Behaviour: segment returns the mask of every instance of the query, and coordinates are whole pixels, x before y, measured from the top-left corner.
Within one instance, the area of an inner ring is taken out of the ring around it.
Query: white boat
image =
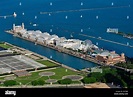
[[[113,6],[114,4],[112,1],[111,5]]]
[[[52,32],[52,29],[50,29],[50,32]]]
[[[83,29],[81,29],[81,32],[83,32]]]
[[[73,37],[72,33],[70,36],[71,37]]]
[[[96,42],[96,45],[98,45],[98,42]]]
[[[21,6],[22,4],[20,1],[19,5]]]
[[[98,39],[101,39],[101,37],[98,37]]]
[[[6,16],[4,16],[4,19],[6,19]]]
[[[129,42],[127,42],[127,46],[129,46]]]
[[[52,6],[52,2],[50,2],[51,7]]]
[[[37,16],[35,16],[35,19],[37,19]]]
[[[52,58],[52,55],[49,57]]]
[[[64,17],[67,19],[68,17],[69,16]]]
[[[129,19],[129,16],[127,16],[127,19]]]
[[[18,15],[14,12],[13,15],[15,17]]]
[[[37,26],[37,24],[33,24],[33,26]]]
[[[107,28],[107,31],[105,32],[114,33],[118,33],[118,28]]]
[[[96,19],[100,18],[98,17],[100,16],[96,16]]]
[[[51,16],[50,12],[49,15],[50,16]]]
[[[83,2],[81,2],[81,7],[83,4]]]

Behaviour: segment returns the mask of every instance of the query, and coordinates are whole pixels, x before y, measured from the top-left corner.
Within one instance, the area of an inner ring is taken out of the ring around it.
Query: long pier
[[[78,52],[63,48],[64,47],[57,47],[54,45],[50,45],[43,43],[37,42],[37,41],[26,38],[24,38],[14,34],[12,31],[5,31],[8,33],[12,34],[16,37],[26,40],[32,42],[36,44],[38,44],[42,46],[44,46],[48,48],[50,48],[59,52],[67,54],[81,59],[95,63],[99,65],[105,66],[106,64],[97,60],[89,55]]]
[[[125,46],[132,48],[133,48],[133,46],[131,45],[129,45],[117,42],[105,39],[101,38],[99,38],[92,36],[84,34],[79,33],[79,35],[87,37],[96,39],[108,42],[120,45]]]

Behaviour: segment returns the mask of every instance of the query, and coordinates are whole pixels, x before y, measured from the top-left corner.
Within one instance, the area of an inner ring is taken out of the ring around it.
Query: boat
[[[72,33],[70,36],[71,37],[73,37]]]
[[[68,17],[69,16],[64,17],[67,19]]]
[[[4,19],[6,19],[6,16],[4,16]]]
[[[97,19],[100,17],[96,16],[96,20]]]
[[[52,58],[52,55],[49,57]]]
[[[98,42],[96,42],[96,45],[98,45]]]
[[[51,16],[50,12],[49,15],[50,16]]]
[[[81,7],[83,4],[83,2],[81,2]]]
[[[106,32],[112,33],[116,33],[117,35],[118,31],[118,28],[107,28],[107,31]]]
[[[35,19],[37,19],[37,16],[35,16]]]
[[[129,42],[127,42],[127,46],[129,46]]]
[[[98,39],[99,39],[103,38],[99,36]]]
[[[127,16],[127,19],[129,19],[129,16]]]
[[[33,24],[33,26],[37,26],[37,24]]]
[[[14,12],[13,15],[15,17],[18,15]]]
[[[22,4],[20,1],[19,5],[21,6]]]
[[[113,1],[111,5],[113,6],[114,5]]]
[[[52,29],[50,29],[50,32],[52,32]]]
[[[21,14],[24,15],[24,12]]]
[[[83,32],[83,29],[81,29],[81,32]]]
[[[52,6],[52,2],[50,2],[51,7]]]

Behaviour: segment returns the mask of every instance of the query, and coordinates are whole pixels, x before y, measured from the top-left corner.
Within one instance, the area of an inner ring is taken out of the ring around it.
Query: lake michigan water
[[[113,28],[117,28],[122,32],[132,33],[133,34],[133,1],[131,0],[1,0],[0,3],[0,41],[5,41],[19,46],[35,52],[39,54],[43,55],[49,58],[50,58],[51,54],[53,59],[61,63],[76,69],[80,69],[88,67],[92,67],[97,66],[96,64],[71,56],[52,50],[48,48],[37,45],[33,45],[35,44],[18,38],[11,35],[3,31],[13,28],[12,27],[13,22],[17,25],[21,25],[22,22],[25,23],[25,28],[28,30],[40,30],[43,32],[48,32],[51,34],[55,34],[59,36],[63,36],[67,38],[71,38],[70,35],[72,34],[74,39],[79,39],[83,40],[90,39],[95,45],[98,41],[98,46],[105,49],[111,50],[115,50],[119,54],[123,52],[126,56],[131,57],[133,57],[133,48],[127,47],[129,46],[124,46],[104,41],[81,36],[78,34],[80,33],[97,37],[101,37],[108,40],[115,41],[120,43],[127,44],[127,42],[131,45],[133,46],[133,39],[128,39],[121,36],[115,34],[107,33],[106,31],[108,27]],[[15,13],[16,12],[17,16],[16,18],[12,17],[8,17],[4,18],[3,16],[12,15],[14,11]],[[58,13],[44,14],[40,14],[40,12],[56,12],[59,11],[63,11]],[[37,24],[37,26],[33,26],[33,24]],[[83,9],[87,9],[85,10],[83,12]],[[69,11],[69,10],[73,10],[74,11]],[[52,29],[51,33],[50,29]]]

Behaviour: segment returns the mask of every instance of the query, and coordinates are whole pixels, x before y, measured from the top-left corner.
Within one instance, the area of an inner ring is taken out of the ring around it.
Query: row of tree
[[[121,67],[128,69],[133,69],[133,64],[131,62],[127,62],[125,63],[119,63],[115,65]]]
[[[132,85],[133,86],[132,82],[133,80],[133,75],[131,80],[131,77],[130,79],[128,73],[127,73],[124,71],[113,68],[109,68],[109,66],[107,69],[103,69],[103,73],[97,72],[90,73],[88,76],[83,79],[82,80],[83,83],[86,84],[97,82],[110,83],[114,83],[114,85],[120,85],[122,87],[128,87]]]

